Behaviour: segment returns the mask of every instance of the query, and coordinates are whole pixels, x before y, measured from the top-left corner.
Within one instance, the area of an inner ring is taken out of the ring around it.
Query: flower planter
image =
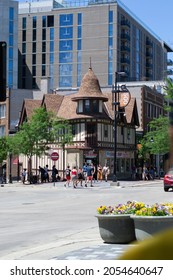
[[[126,214],[122,215],[96,215],[96,216],[98,220],[99,229],[101,238],[107,243],[127,244],[136,240],[135,234],[134,223],[133,219],[130,218],[130,215],[124,215]]]
[[[146,238],[150,237],[154,234],[172,227],[173,229],[173,216],[139,216],[131,215],[131,217],[134,221],[135,231],[136,239],[138,240],[142,240]]]

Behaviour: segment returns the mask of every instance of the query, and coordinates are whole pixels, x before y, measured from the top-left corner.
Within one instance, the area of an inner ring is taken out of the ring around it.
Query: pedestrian
[[[134,164],[132,167],[131,173],[132,179],[132,180],[136,180],[136,168]]]
[[[90,182],[90,186],[93,187],[92,183],[93,179],[94,168],[93,167],[91,163],[89,164],[88,162],[87,165],[87,183],[85,184],[85,187],[87,187],[87,184],[88,183]]]
[[[39,171],[41,179],[41,183],[45,182],[45,172],[44,167],[43,169],[40,165],[39,167]]]
[[[102,167],[99,163],[97,170],[97,181],[101,181],[102,183],[103,176],[102,171]]]
[[[109,173],[109,168],[105,163],[105,165],[102,170],[102,173],[106,182],[107,182],[108,176],[110,172]]]
[[[85,182],[85,186],[87,183],[87,163],[84,163],[83,168],[82,169]]]
[[[26,168],[24,168],[22,172],[22,183],[25,184],[27,172],[26,173]]]
[[[148,180],[148,168],[144,165],[143,169],[143,173],[142,174],[143,180]]]
[[[93,176],[94,184],[97,179],[97,173],[95,165],[92,163],[91,166],[92,166],[94,170],[93,172]]]
[[[71,177],[73,185],[73,188],[76,188],[77,186],[77,178],[78,180],[77,175],[77,171],[76,167],[73,167],[72,171],[71,172]]]
[[[77,180],[78,178],[77,184],[79,182],[82,187],[84,185],[82,185],[84,177],[83,174],[82,168],[79,167],[77,175]]]
[[[55,165],[53,165],[52,170],[52,182],[56,182],[57,180],[56,175],[57,177],[58,171],[59,170],[57,170]]]
[[[45,179],[45,183],[47,179],[47,182],[49,182],[49,172],[48,165],[46,165],[45,169],[44,167],[45,173],[44,172]]]
[[[65,171],[66,181],[66,183],[64,184],[65,188],[67,183],[68,186],[69,187],[71,179],[71,170],[69,165],[68,165]]]

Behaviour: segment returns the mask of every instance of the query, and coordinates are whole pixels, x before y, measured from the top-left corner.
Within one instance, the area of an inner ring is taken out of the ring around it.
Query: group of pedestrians
[[[155,179],[157,174],[156,175],[157,171],[156,173],[156,168],[155,168],[152,166],[148,166],[144,165],[143,168],[141,166],[137,167],[133,166],[132,165],[131,176],[133,180],[139,179],[137,180],[153,180]]]
[[[93,163],[84,163],[83,167],[82,168],[80,167],[77,169],[75,165],[71,170],[69,164],[65,170],[66,182],[64,185],[65,187],[67,186],[69,187],[70,186],[70,182],[72,182],[73,189],[74,188],[76,188],[80,183],[80,186],[83,186],[83,182],[85,187],[87,187],[89,184],[91,188],[92,186],[93,188],[93,181],[102,181],[104,177],[106,183],[108,178],[109,172],[109,167],[105,165],[102,169],[102,166],[99,164],[97,168],[95,167]]]

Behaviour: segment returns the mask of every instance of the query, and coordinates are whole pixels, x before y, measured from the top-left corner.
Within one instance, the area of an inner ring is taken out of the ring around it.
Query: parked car
[[[164,191],[168,192],[167,191],[171,188],[173,189],[173,169],[171,169],[165,174],[164,178],[163,183],[164,181]]]

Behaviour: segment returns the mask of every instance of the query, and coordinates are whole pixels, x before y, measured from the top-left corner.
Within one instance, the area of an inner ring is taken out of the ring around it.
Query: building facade
[[[170,47],[153,33],[142,23],[119,1],[65,1],[41,0],[19,4],[19,38],[18,42],[19,50],[19,88],[40,88],[40,79],[46,77],[50,79],[49,84],[49,91],[65,88],[79,88],[83,76],[88,69],[90,58],[95,66],[95,72],[98,77],[102,87],[111,86],[114,82],[114,73],[117,71],[124,71],[127,77],[121,77],[126,81],[139,81],[162,80],[167,66],[167,54],[173,50]]]
[[[112,107],[112,92],[102,93],[98,79],[90,67],[88,71],[83,78],[79,90],[74,94],[63,95],[55,94],[48,94],[44,95],[41,105],[45,107],[47,111],[53,111],[58,117],[66,119],[69,121],[72,127],[73,140],[72,144],[66,145],[64,150],[59,143],[51,145],[49,153],[50,154],[54,151],[58,152],[59,156],[59,160],[56,162],[56,166],[61,176],[61,178],[67,165],[79,167],[82,167],[85,162],[92,162],[96,166],[100,163],[103,167],[106,163],[110,169],[110,177],[113,173],[114,161],[114,132],[113,128],[114,122],[114,110]],[[137,108],[135,99],[131,98],[130,103],[117,114],[117,172],[118,178],[129,178],[131,175],[131,167],[135,164],[136,148],[136,129],[139,125]],[[34,109],[36,105],[35,100],[25,100],[21,111],[20,124],[24,121],[29,118],[32,113],[32,108]],[[32,163],[33,173],[37,170],[39,165],[44,167],[47,163],[50,169],[54,163],[51,159],[51,157],[43,155],[43,156],[39,158],[33,157]],[[27,158],[22,156],[20,159],[20,163],[23,167],[28,168]]]

